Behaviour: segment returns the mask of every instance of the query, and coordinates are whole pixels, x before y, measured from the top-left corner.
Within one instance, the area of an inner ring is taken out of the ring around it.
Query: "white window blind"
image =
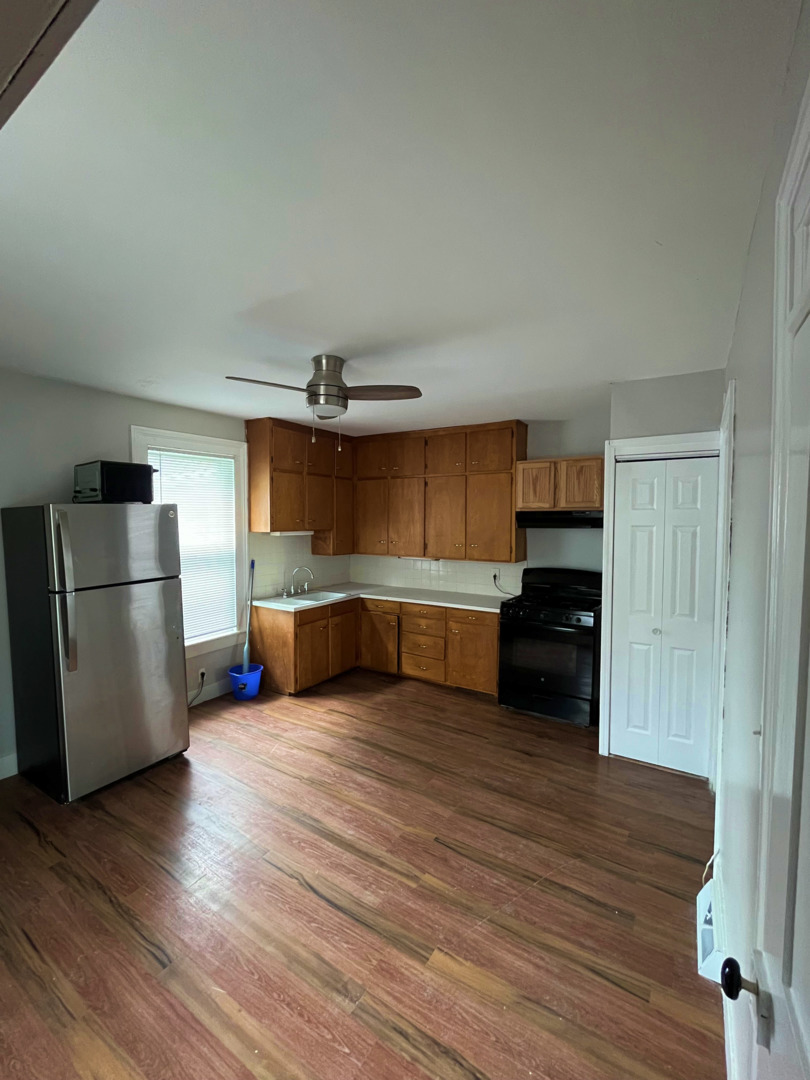
[[[230,633],[237,630],[237,549],[235,467],[234,458],[207,454],[150,448],[147,460],[157,471],[154,477],[154,497],[156,502],[177,504],[185,633],[186,642],[199,638]]]

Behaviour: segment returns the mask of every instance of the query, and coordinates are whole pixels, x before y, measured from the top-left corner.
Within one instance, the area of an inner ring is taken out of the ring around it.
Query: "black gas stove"
[[[599,723],[599,652],[602,574],[598,572],[560,568],[529,568],[523,571],[521,595],[501,603],[500,617],[499,703],[504,706],[537,715],[584,725]]]

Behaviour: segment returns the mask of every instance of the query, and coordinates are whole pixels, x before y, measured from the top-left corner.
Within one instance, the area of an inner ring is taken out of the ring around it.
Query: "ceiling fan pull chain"
[[[313,404],[312,409],[312,434],[311,441],[313,444],[316,442],[315,429],[315,408]]]
[[[338,452],[342,452],[341,439],[341,418],[338,414],[338,446],[337,448]]]

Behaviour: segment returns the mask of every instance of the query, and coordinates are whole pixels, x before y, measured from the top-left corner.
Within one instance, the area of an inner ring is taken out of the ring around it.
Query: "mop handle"
[[[246,674],[250,671],[249,656],[249,641],[252,601],[255,564],[255,559],[251,559],[249,573],[247,605],[246,632],[246,638],[243,653],[242,673]]]

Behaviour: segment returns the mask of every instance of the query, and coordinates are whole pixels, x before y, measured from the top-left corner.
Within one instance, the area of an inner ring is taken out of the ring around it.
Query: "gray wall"
[[[720,791],[722,831],[716,840],[726,899],[726,951],[750,969],[754,938],[754,910],[759,802],[760,737],[753,733],[761,727],[769,513],[771,396],[773,357],[774,233],[776,198],[803,91],[810,72],[810,9],[806,4],[801,13],[758,213],[752,235],[741,298],[726,374],[736,381],[736,404],[729,609],[724,726],[721,747],[722,782]],[[736,1013],[739,1060],[748,1060],[753,1037],[749,1005],[741,1000],[728,1006]]]
[[[98,458],[130,460],[130,424],[238,440],[244,439],[244,424],[238,419],[107,393],[0,369],[0,506],[27,505],[72,499],[73,464]],[[0,776],[16,772],[16,760],[5,582],[0,556]],[[208,683],[223,678],[229,665],[238,661],[234,649],[192,657],[188,663],[190,685],[196,682],[198,668],[206,666]]]
[[[528,459],[571,455],[604,454],[605,443],[610,437],[610,396],[607,388],[594,400],[590,401],[569,420],[532,422],[528,426]],[[555,566],[602,571],[603,530],[555,529],[527,530],[527,556],[529,566]]]
[[[611,385],[610,439],[687,433],[717,429],[720,423],[725,382],[722,368],[708,371],[615,383]]]

